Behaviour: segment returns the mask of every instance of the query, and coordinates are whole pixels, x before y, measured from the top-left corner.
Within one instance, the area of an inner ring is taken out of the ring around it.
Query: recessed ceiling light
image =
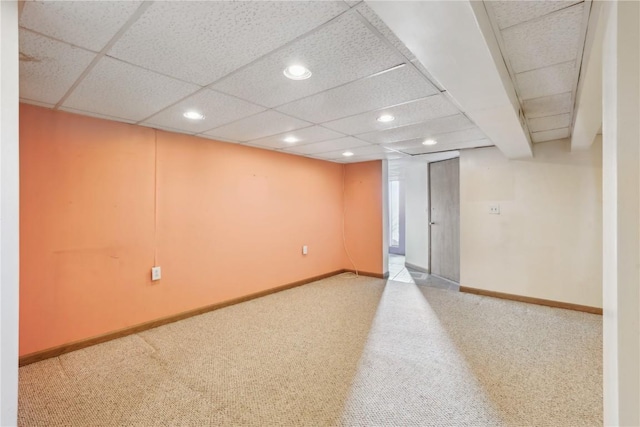
[[[292,65],[286,68],[283,72],[286,77],[293,80],[301,80],[308,79],[312,74],[310,70],[305,67],[301,65]]]
[[[429,146],[437,144],[437,141],[433,139],[427,139],[421,144]]]
[[[343,152],[342,155],[346,157],[349,157],[354,155],[354,153],[349,151],[345,151],[347,152]]]
[[[188,111],[183,114],[183,116],[186,118],[193,120],[200,120],[204,119],[205,116],[202,114],[196,111]]]
[[[297,142],[299,141],[296,137],[292,136],[288,136],[283,139],[284,142],[292,144]]]
[[[377,118],[377,121],[385,123],[386,122],[390,122],[396,119],[395,118],[395,117],[389,114],[383,114]]]

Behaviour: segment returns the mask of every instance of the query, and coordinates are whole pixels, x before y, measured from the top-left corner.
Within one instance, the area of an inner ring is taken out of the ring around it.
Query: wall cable
[[[154,129],[154,262],[154,266],[158,266],[157,259],[158,254],[157,233],[158,211],[158,185],[157,181],[158,165],[157,166],[158,158],[157,131],[157,129]]]

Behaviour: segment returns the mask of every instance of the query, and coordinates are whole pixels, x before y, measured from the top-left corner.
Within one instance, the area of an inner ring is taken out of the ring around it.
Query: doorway
[[[405,211],[404,188],[401,180],[391,180],[389,183],[389,253],[397,255],[405,255]]]
[[[430,240],[430,262],[431,274],[458,283],[460,279],[460,250],[459,246],[460,238],[460,195],[459,172],[459,158],[455,158],[447,160],[429,163],[429,196],[430,216],[429,220]]]

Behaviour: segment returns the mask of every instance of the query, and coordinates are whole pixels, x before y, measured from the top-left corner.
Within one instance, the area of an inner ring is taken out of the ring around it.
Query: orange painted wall
[[[347,241],[347,248],[352,260],[346,259],[347,269],[354,269],[354,263],[357,270],[379,274],[383,274],[382,227],[382,168],[380,160],[370,162],[356,163],[345,165],[345,234]]]
[[[21,213],[20,354],[23,355],[90,337],[340,269],[350,267],[343,250],[342,231],[343,198],[348,208],[345,226],[348,246],[361,270],[381,272],[381,215],[380,192],[380,162],[346,166],[274,152],[44,109],[28,105],[20,105],[20,195]],[[163,276],[159,283],[151,282],[149,273],[155,257]],[[309,245],[309,256],[301,255],[301,245]],[[346,176],[345,197],[343,196],[343,172]]]

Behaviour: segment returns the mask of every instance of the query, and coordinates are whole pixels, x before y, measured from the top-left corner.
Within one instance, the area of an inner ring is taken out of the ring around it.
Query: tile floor
[[[453,282],[423,272],[408,268],[405,265],[405,257],[401,255],[389,254],[389,280],[407,283],[414,283],[418,285],[426,286],[457,291],[459,291],[459,285]]]

